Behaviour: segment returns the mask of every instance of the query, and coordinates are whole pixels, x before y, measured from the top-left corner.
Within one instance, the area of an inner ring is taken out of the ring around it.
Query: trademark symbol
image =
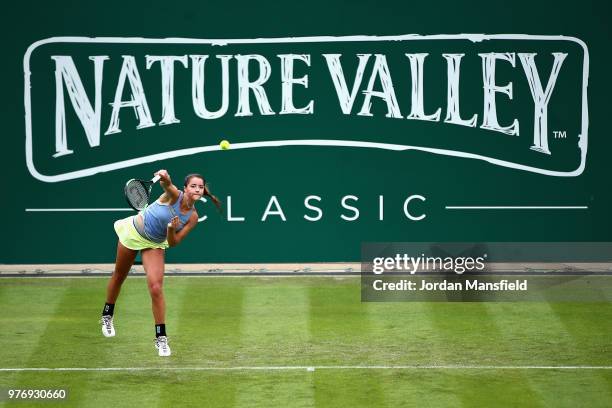
[[[553,131],[554,138],[557,139],[565,139],[567,137],[566,132],[567,131]]]

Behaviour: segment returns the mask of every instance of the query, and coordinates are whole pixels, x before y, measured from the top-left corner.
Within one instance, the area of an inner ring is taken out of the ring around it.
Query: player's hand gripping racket
[[[154,178],[148,181],[136,179],[130,179],[126,184],[124,190],[126,199],[129,205],[135,210],[140,211],[146,208],[148,204],[153,184],[160,180],[160,176],[156,175]]]

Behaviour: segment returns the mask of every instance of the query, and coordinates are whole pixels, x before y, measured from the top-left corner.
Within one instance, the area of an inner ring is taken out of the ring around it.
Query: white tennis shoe
[[[101,319],[101,326],[102,334],[106,337],[111,337],[115,336],[115,331],[113,323],[113,316],[107,315],[103,315]]]
[[[168,340],[167,336],[160,336],[155,339],[155,346],[158,351],[158,355],[162,357],[170,356],[171,352],[170,348],[168,344]]]

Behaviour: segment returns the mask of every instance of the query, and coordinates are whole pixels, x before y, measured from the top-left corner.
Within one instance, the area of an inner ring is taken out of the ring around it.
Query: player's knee
[[[161,282],[150,282],[148,285],[149,290],[151,297],[155,298],[163,295],[163,288]]]

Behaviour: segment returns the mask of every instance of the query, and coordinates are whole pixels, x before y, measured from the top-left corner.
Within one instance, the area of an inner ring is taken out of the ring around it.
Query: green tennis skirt
[[[166,249],[170,247],[166,239],[164,242],[158,243],[154,242],[145,238],[139,234],[134,225],[134,215],[126,218],[115,221],[114,228],[121,244],[130,249],[134,250],[153,249],[153,248]]]

